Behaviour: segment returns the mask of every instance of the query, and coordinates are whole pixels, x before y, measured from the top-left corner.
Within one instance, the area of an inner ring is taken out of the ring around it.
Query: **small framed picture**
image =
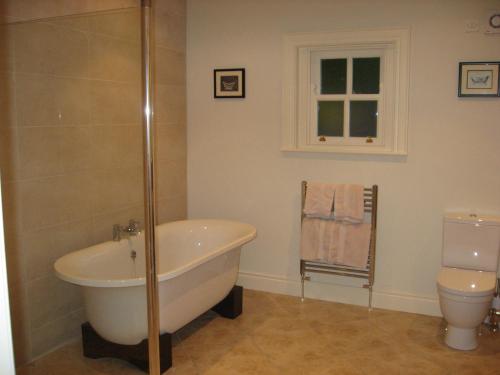
[[[214,98],[245,98],[245,69],[241,68],[235,69],[214,69]]]
[[[459,78],[458,97],[496,97],[500,96],[499,85],[499,70],[500,62],[459,62]]]

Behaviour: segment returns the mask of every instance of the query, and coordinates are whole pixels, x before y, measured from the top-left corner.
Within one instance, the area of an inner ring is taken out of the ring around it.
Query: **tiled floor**
[[[166,374],[200,375],[253,374],[265,375],[324,374],[346,375],[441,374],[500,375],[500,334],[493,335],[485,331],[480,338],[480,346],[476,351],[462,352],[450,349],[443,344],[443,322],[439,318],[377,309],[369,313],[366,308],[355,306],[311,300],[301,303],[299,298],[245,290],[244,309],[243,315],[234,320],[224,319],[209,312],[175,334],[173,353],[173,366]],[[18,370],[18,375],[139,375],[144,373],[121,361],[108,359],[92,360],[82,357],[80,344],[75,343],[50,354],[30,365]]]

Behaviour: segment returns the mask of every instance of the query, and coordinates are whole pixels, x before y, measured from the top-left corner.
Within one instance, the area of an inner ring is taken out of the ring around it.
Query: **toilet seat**
[[[442,267],[437,280],[438,288],[443,291],[454,295],[474,297],[487,296],[493,294],[494,292],[496,280],[496,272],[490,272],[461,269],[446,267]]]

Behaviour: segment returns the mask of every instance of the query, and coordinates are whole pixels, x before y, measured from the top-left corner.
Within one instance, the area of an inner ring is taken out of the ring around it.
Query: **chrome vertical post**
[[[371,311],[373,310],[372,305],[372,299],[373,289],[371,284],[368,288],[369,290],[369,297],[368,310]]]
[[[306,275],[305,274],[305,269],[304,260],[301,259],[300,262],[300,269],[301,287],[301,302],[304,302],[304,284]]]
[[[301,277],[301,302],[304,302],[304,289],[305,275],[302,274]]]
[[[152,23],[152,0],[141,0],[141,27],[142,49],[142,82],[143,128],[144,186],[145,218],[145,249],[146,271],[147,305],[148,327],[148,341],[149,375],[160,375],[159,320],[159,303],[157,277],[156,243],[155,234],[156,221],[155,202],[154,150],[153,107],[153,89],[152,52],[152,35],[153,30]]]

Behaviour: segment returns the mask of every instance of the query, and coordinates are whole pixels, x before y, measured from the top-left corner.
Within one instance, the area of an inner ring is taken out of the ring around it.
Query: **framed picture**
[[[499,85],[499,70],[500,62],[459,62],[459,78],[458,97],[496,97],[500,96]]]
[[[235,69],[214,69],[214,98],[245,98],[245,69],[241,68]]]

